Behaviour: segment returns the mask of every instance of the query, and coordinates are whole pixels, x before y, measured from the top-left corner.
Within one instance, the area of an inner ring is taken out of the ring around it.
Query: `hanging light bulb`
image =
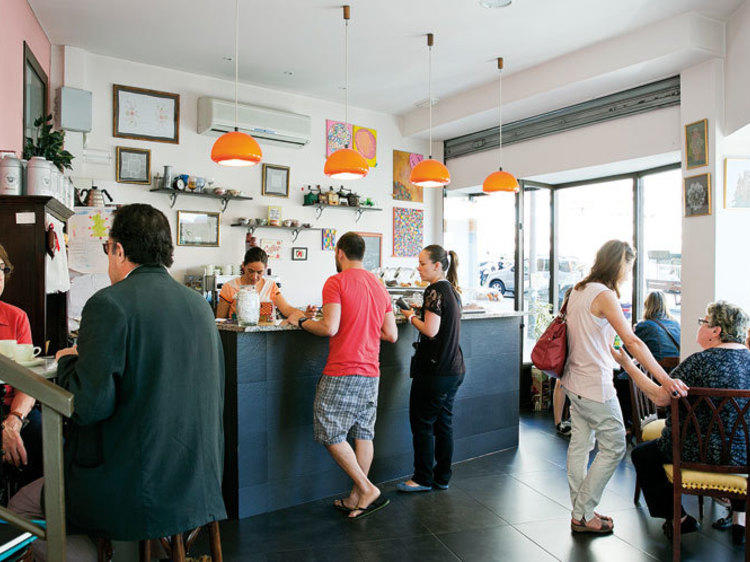
[[[501,79],[501,73],[503,66],[503,57],[497,59],[499,74],[498,82],[499,86],[499,95],[498,93],[500,118],[498,127],[499,131],[499,146],[498,150],[499,154],[500,166],[499,171],[494,172],[487,176],[483,183],[483,192],[489,193],[501,191],[504,192],[518,192],[519,186],[517,179],[511,174],[502,170],[502,101],[501,90],[502,86]]]
[[[342,180],[359,179],[365,177],[369,171],[369,166],[363,156],[357,151],[350,148],[351,142],[351,133],[349,132],[346,147],[333,152],[326,160],[324,168],[324,174],[329,177]],[[348,39],[350,12],[350,5],[343,5],[343,15],[345,22],[345,97],[345,128],[349,131],[348,106],[349,88],[349,54]]]
[[[262,158],[262,152],[258,143],[252,136],[238,131],[238,44],[239,22],[239,0],[236,0],[235,21],[235,51],[234,55],[235,71],[234,87],[235,91],[235,126],[233,131],[224,134],[215,141],[211,153],[211,159],[220,165],[233,167],[252,166],[258,164]]]
[[[450,184],[450,174],[446,166],[442,163],[432,158],[431,152],[432,148],[432,106],[431,83],[431,69],[432,49],[434,42],[434,36],[431,32],[427,34],[428,56],[428,94],[429,136],[429,149],[430,153],[429,158],[420,162],[412,168],[410,176],[410,182],[421,187],[441,187]]]

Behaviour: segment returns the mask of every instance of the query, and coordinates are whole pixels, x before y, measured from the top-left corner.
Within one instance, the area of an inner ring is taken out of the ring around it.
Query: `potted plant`
[[[36,139],[36,143],[32,137],[26,137],[23,153],[23,157],[27,160],[35,156],[43,157],[54,164],[62,173],[65,168],[72,169],[71,161],[74,157],[71,153],[63,148],[65,131],[53,131],[53,124],[52,126],[53,114],[45,116],[41,116],[34,121],[34,126],[37,132]]]

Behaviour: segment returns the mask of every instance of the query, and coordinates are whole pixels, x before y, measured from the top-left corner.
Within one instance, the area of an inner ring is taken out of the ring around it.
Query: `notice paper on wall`
[[[99,207],[78,207],[68,221],[69,269],[81,273],[107,273],[108,259],[103,250],[103,244],[107,242],[112,221],[114,209]]]

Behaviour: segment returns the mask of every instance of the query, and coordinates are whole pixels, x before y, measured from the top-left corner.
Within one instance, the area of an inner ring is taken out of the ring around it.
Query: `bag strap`
[[[680,345],[679,343],[672,335],[667,329],[663,323],[656,319],[650,319],[654,322],[664,330],[664,331],[675,346],[678,352],[680,351]]]

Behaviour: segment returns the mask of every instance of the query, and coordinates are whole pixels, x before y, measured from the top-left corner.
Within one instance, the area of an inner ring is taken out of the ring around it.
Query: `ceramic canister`
[[[27,180],[27,195],[52,195],[51,189],[52,173],[49,162],[42,157],[32,157],[29,161],[28,165]]]
[[[22,184],[23,170],[21,161],[17,158],[11,156],[7,156],[0,160],[0,195],[22,195]]]

